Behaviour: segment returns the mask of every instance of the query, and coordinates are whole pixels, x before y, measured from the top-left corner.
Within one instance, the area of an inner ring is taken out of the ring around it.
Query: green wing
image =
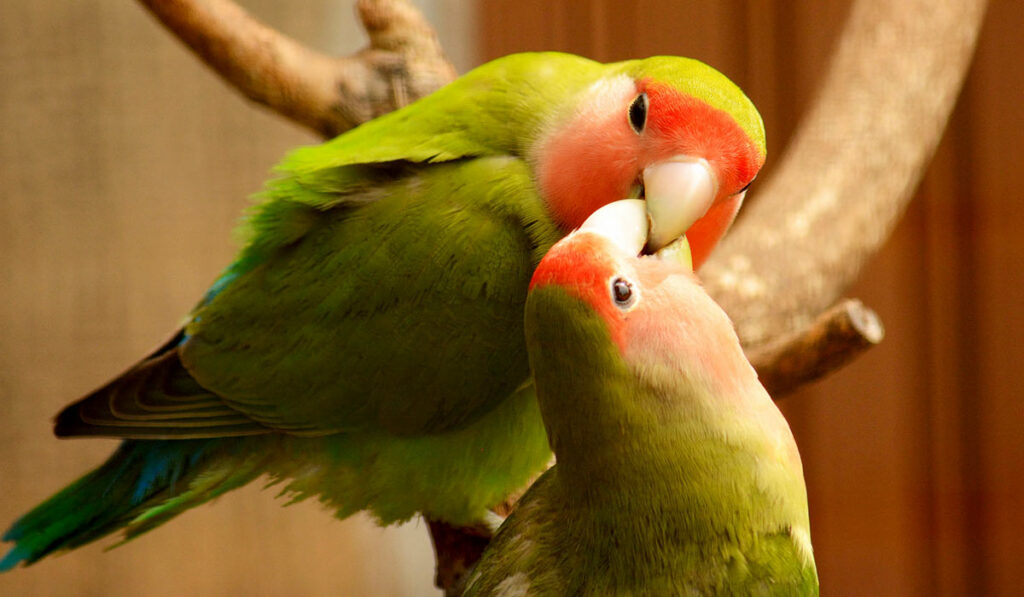
[[[402,434],[450,429],[467,422],[509,395],[529,375],[522,326],[522,309],[529,279],[536,262],[560,235],[535,194],[526,165],[516,158],[496,157],[457,161],[425,167],[372,190],[375,200],[302,213],[304,235],[269,252],[197,310],[180,351],[182,363],[200,385],[220,396],[228,405],[266,426],[295,432],[316,433],[379,428]]]
[[[263,433],[276,429],[313,433],[381,427],[407,433],[448,429],[469,421],[512,392],[527,375],[521,328],[521,310],[531,269],[559,235],[534,191],[524,157],[540,126],[555,112],[573,107],[566,99],[598,77],[604,66],[569,54],[516,54],[482,66],[429,97],[367,123],[324,144],[297,149],[280,164],[281,177],[272,181],[242,227],[243,250],[197,306],[184,343],[166,346],[112,382],[65,409],[58,418],[58,435],[107,435],[138,438],[193,437]]]
[[[529,161],[529,149],[545,125],[574,110],[576,96],[608,70],[605,65],[570,54],[549,52],[516,54],[487,63],[431,95],[401,109],[368,122],[324,144],[300,148],[290,153],[276,169],[284,175],[269,182],[261,203],[252,210],[241,233],[245,247],[222,281],[229,282],[305,234],[319,212],[338,207],[354,207],[374,202],[394,191],[393,181],[413,171],[424,171],[428,166],[487,157],[515,157]]]

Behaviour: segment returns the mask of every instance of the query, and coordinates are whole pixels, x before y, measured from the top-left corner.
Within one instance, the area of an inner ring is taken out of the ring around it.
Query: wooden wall
[[[879,312],[888,330],[884,343],[838,374],[783,401],[803,455],[810,498],[813,538],[824,595],[1018,595],[1024,593],[1024,413],[1021,339],[1024,333],[1024,196],[1019,183],[1024,132],[1023,2],[992,0],[979,49],[962,98],[932,166],[900,228],[848,294],[862,298]],[[768,174],[813,94],[850,2],[726,1],[710,3],[661,0],[633,3],[605,0],[553,3],[542,0],[485,0],[481,17],[483,59],[516,51],[554,49],[579,53],[604,61],[664,53],[697,57],[725,72],[746,90],[763,114],[768,132]],[[756,201],[756,184],[747,198]]]

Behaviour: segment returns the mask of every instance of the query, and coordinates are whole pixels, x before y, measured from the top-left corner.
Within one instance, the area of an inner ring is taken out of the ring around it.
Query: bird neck
[[[666,549],[700,559],[709,550],[719,550],[726,544],[743,553],[763,536],[799,530],[807,533],[806,495],[798,459],[794,467],[789,460],[796,451],[789,434],[779,438],[766,433],[759,421],[749,421],[743,412],[720,412],[700,407],[707,402],[697,398],[675,402],[670,409],[652,414],[656,421],[642,421],[627,408],[619,420],[588,421],[588,438],[573,437],[584,444],[555,445],[560,490],[567,505],[567,532],[587,550],[615,550],[611,562],[627,553],[628,567],[664,566]],[[636,397],[650,388],[631,388]],[[682,410],[680,404],[693,405]]]
[[[756,378],[750,364],[728,368],[735,376],[707,375],[699,361],[689,366],[673,359],[624,359],[602,318],[580,300],[546,287],[533,290],[527,305],[527,335],[530,346],[531,367],[537,382],[538,400],[552,448],[556,455],[559,499],[565,506],[567,540],[593,550],[613,549],[651,555],[667,546],[721,545],[723,541],[742,543],[789,528],[808,529],[806,498],[799,455],[786,422]],[[736,345],[731,360],[743,359],[737,341]],[[608,537],[616,538],[610,548],[606,543]]]

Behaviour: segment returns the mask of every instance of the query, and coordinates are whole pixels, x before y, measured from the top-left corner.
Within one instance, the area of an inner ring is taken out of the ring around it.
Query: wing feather
[[[111,382],[64,409],[56,419],[55,432],[59,437],[82,436],[107,436],[138,439],[196,438],[263,434],[271,431],[238,411],[229,407],[217,396],[198,385],[181,365],[176,344],[145,359]]]
[[[356,208],[338,208],[317,212],[317,220],[299,240],[269,252],[197,311],[181,348],[182,363],[195,378],[233,408],[269,427],[299,434],[378,429],[411,434],[455,428],[469,422],[512,393],[529,374],[522,332],[522,307],[532,269],[560,234],[534,190],[527,165],[514,157],[488,157],[423,167],[373,191],[381,197]]]

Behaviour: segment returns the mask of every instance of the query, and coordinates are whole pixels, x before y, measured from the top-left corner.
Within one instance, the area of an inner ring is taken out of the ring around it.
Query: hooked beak
[[[649,201],[634,199],[625,199],[610,203],[593,212],[581,226],[579,231],[595,233],[608,240],[623,252],[632,257],[641,255],[646,247],[651,245],[650,236],[653,225],[653,219],[649,213],[650,205]],[[654,258],[676,262],[692,271],[692,261],[689,244],[685,236],[681,234],[654,252]]]
[[[677,155],[666,160],[649,165],[641,173],[642,193],[646,201],[650,224],[647,242],[648,252],[656,253],[683,236],[694,223],[708,212],[718,194],[718,182],[710,165],[705,159],[684,155]]]

